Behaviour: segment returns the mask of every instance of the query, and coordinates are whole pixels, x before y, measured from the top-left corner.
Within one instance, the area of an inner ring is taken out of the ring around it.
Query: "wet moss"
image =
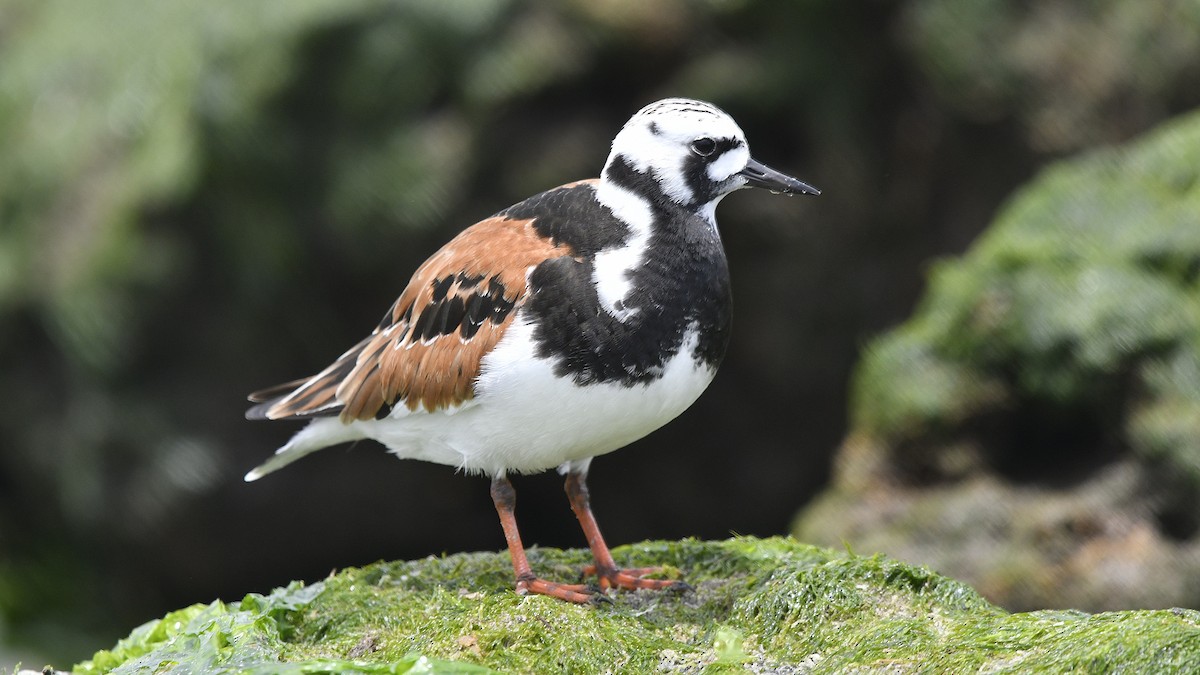
[[[459,554],[406,562],[386,562],[343,571],[309,587],[297,583],[266,596],[251,595],[238,602],[192,606],[136,629],[130,637],[75,669],[83,673],[192,672],[400,673],[405,672],[736,672],[799,669],[815,671],[959,672],[987,669],[1051,672],[1121,668],[1152,672],[1183,671],[1200,665],[1200,613],[1188,610],[1087,614],[1076,612],[1009,614],[986,602],[968,586],[925,569],[880,556],[865,557],[805,545],[786,538],[717,541],[650,542],[616,549],[617,560],[630,565],[666,564],[666,574],[683,574],[695,589],[684,594],[657,592],[618,593],[599,606],[576,606],[541,597],[519,597],[511,591],[510,564],[504,553]],[[550,578],[571,579],[588,559],[586,552],[533,549],[530,562]]]

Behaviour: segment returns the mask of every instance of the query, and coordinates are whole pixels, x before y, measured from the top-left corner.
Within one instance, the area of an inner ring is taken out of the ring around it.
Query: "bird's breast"
[[[699,338],[697,329],[685,330],[681,347],[663,361],[655,377],[632,383],[625,379],[579,383],[573,373],[563,372],[554,358],[539,356],[535,324],[520,315],[495,350],[486,356],[477,385],[476,406],[458,422],[471,429],[463,436],[478,439],[461,445],[478,450],[465,452],[460,464],[466,468],[491,471],[497,468],[525,472],[539,471],[616,450],[663,426],[688,408],[710,384],[716,371],[693,357]]]
[[[556,374],[581,386],[609,383],[625,386],[644,385],[661,377],[668,361],[680,354],[711,370],[720,365],[728,340],[731,309],[728,268],[714,222],[679,206],[669,208],[639,192],[604,181],[577,184],[549,192],[508,209],[504,215],[532,219],[533,227],[558,245],[569,247],[573,255],[552,258],[537,265],[528,273],[528,296],[521,312],[530,325],[535,357],[552,364]],[[695,333],[696,344],[684,346],[688,331]]]

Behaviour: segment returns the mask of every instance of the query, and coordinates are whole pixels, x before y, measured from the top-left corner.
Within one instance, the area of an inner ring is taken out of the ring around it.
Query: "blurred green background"
[[[8,0],[0,4],[0,389],[8,394],[0,412],[0,663],[79,660],[169,609],[218,597],[231,598],[373,560],[503,547],[484,480],[419,462],[400,464],[373,446],[331,449],[252,486],[239,480],[295,430],[243,421],[245,392],[321,369],[374,325],[419,263],[457,230],[534,192],[599,172],[616,129],[643,104],[668,95],[711,99],[739,120],[758,159],[823,188],[821,198],[791,200],[746,192],[727,199],[719,215],[735,282],[736,323],[730,354],[711,390],[677,422],[593,467],[591,492],[610,541],[786,532],[796,512],[829,483],[834,453],[847,433],[851,373],[866,343],[913,312],[932,259],[964,252],[1014,191],[1050,162],[1133,138],[1200,104],[1200,4],[1192,0],[1051,0],[756,1],[277,0],[260,2]],[[556,475],[517,480],[525,540],[550,547],[583,544]],[[859,410],[854,418],[873,432],[879,420]],[[914,437],[906,427],[895,445],[909,451]],[[1100,447],[1090,427],[1078,444]]]

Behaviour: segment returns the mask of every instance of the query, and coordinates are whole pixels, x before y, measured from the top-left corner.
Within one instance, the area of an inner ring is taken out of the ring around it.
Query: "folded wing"
[[[281,419],[339,415],[344,422],[386,417],[399,405],[411,411],[434,411],[458,406],[472,398],[482,359],[497,344],[527,297],[527,271],[547,259],[572,254],[572,249],[538,233],[531,219],[514,219],[502,215],[483,220],[460,233],[422,265],[375,330],[319,374],[256,392],[248,398],[257,404],[246,413],[249,419]]]

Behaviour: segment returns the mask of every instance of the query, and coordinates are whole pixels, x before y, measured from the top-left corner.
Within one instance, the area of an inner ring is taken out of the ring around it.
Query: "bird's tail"
[[[357,431],[354,424],[346,424],[336,417],[315,419],[297,433],[269,459],[246,474],[244,478],[246,482],[254,481],[295,461],[311,453],[326,447],[363,438]]]

